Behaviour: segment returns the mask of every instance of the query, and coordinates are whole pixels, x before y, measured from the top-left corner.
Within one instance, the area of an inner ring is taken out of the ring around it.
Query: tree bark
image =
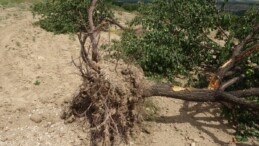
[[[193,88],[180,88],[180,90],[177,89],[176,86],[164,83],[156,83],[149,81],[144,81],[143,86],[143,97],[157,96],[161,96],[189,101],[200,102],[225,102],[229,103],[246,107],[254,110],[259,111],[259,104],[253,103],[248,101],[243,97],[254,96],[258,96],[259,99],[259,88],[253,88],[244,90],[230,91],[228,92],[221,90],[197,89]]]
[[[219,80],[221,80],[228,71],[234,66],[236,62],[243,59],[243,58],[248,56],[255,51],[257,51],[259,47],[258,44],[254,46],[243,51],[242,50],[249,41],[258,33],[259,27],[259,23],[257,24],[256,24],[251,33],[235,47],[232,56],[230,60],[229,60],[220,67],[216,75]]]
[[[92,0],[90,7],[88,9],[88,21],[90,29],[90,32],[92,32],[90,35],[91,42],[92,46],[92,60],[96,62],[100,61],[99,60],[98,47],[97,34],[95,30],[94,20],[93,17],[93,13],[95,8],[98,1],[99,0]]]

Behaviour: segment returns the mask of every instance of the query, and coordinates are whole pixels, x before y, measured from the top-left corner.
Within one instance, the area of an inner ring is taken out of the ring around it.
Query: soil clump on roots
[[[121,61],[112,63],[113,62],[103,61],[97,65],[101,68],[101,72],[99,73],[91,69],[86,65],[82,65],[78,66],[82,75],[83,81],[79,92],[73,99],[70,108],[70,112],[61,118],[67,119],[72,115],[76,117],[86,117],[90,124],[89,130],[91,134],[91,145],[119,145],[123,143],[129,143],[130,137],[138,132],[139,127],[141,119],[141,115],[142,105],[143,101],[141,95],[142,91],[141,86],[141,82],[144,76],[143,71],[135,66],[128,65]]]

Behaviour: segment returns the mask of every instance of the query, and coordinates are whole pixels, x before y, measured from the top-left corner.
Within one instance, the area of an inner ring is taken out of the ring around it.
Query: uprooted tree
[[[45,29],[59,33],[73,32],[77,34],[81,46],[80,53],[81,58],[78,63],[73,61],[80,71],[83,79],[83,83],[79,94],[74,99],[71,106],[71,112],[63,117],[68,118],[71,114],[87,117],[91,125],[90,130],[93,144],[110,145],[123,141],[128,142],[134,128],[140,121],[141,106],[143,97],[160,96],[198,102],[219,102],[232,113],[232,122],[238,122],[237,111],[241,109],[252,119],[253,123],[248,125],[258,130],[259,93],[258,68],[258,53],[259,49],[258,38],[259,27],[258,16],[258,11],[252,11],[245,17],[234,16],[222,12],[217,9],[213,0],[185,0],[160,0],[144,6],[140,15],[131,24],[141,25],[143,30],[142,34],[135,34],[134,27],[130,28],[122,26],[113,19],[113,14],[105,0],[58,0],[54,1],[50,0],[34,6],[34,12],[41,16],[38,23]],[[125,31],[120,42],[114,43],[115,52],[124,55],[133,56],[136,62],[140,64],[147,74],[158,74],[170,80],[173,76],[182,75],[189,77],[194,84],[194,79],[202,87],[202,77],[209,73],[210,77],[206,87],[202,88],[175,86],[169,83],[159,83],[146,80],[138,67],[119,66],[114,72],[110,72],[111,68],[107,67],[106,64],[113,64],[108,61],[99,62],[101,58],[98,52],[99,36],[101,29],[107,24],[117,25]],[[225,42],[222,47],[209,37],[209,32],[216,30],[217,36]],[[84,45],[89,37],[91,45],[87,50]],[[250,82],[245,86],[241,84],[247,77]],[[243,22],[235,25],[231,22]],[[240,127],[236,124],[238,131]],[[258,137],[258,133],[253,135]]]
[[[259,73],[258,66],[259,62],[258,51],[258,26],[259,20],[258,9],[252,8],[246,11],[245,14],[239,16],[224,12],[224,3],[218,4],[218,8],[215,7],[216,3],[212,0],[205,0],[201,1],[193,0],[186,1],[176,0],[157,0],[151,4],[140,7],[140,15],[131,24],[143,27],[141,35],[130,30],[125,32],[120,42],[116,43],[114,48],[134,59],[143,69],[147,75],[153,77],[166,78],[171,81],[176,77],[188,80],[187,86],[198,88],[206,88],[213,89],[218,95],[220,92],[229,93],[235,90],[241,90],[248,89],[259,86]],[[239,106],[239,104],[223,102],[213,97],[218,96],[206,95],[204,91],[197,90],[192,92],[187,96],[189,89],[188,87],[185,94],[181,94],[180,99],[193,100],[215,100],[223,104],[222,113],[236,128],[238,138],[245,138],[245,136],[254,136],[258,137],[258,116],[257,112],[253,112],[244,106]],[[238,98],[249,103],[253,103],[255,107],[258,106],[258,97],[255,92],[255,96],[251,95]],[[170,96],[168,92],[163,91],[164,96]],[[200,94],[200,98],[196,98],[195,93]],[[253,91],[258,92],[258,89],[253,89]],[[222,96],[220,100],[226,100]],[[178,98],[175,94],[173,97]]]

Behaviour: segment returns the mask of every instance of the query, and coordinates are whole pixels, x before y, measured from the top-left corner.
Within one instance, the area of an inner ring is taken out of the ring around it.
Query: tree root
[[[128,71],[128,74],[125,74],[125,70],[121,71],[120,75],[124,78],[124,81],[120,81],[123,83],[118,83],[118,81],[113,82],[111,78],[107,79],[107,76],[101,73],[100,74],[95,71],[91,69],[81,70],[83,79],[83,83],[80,89],[80,92],[73,99],[71,107],[72,114],[77,117],[81,117],[85,116],[90,124],[90,128],[88,129],[91,134],[91,145],[117,145],[121,143],[129,143],[131,135],[137,129],[140,118],[140,113],[142,102],[141,93],[136,84],[132,71]],[[112,73],[116,74],[115,72]]]

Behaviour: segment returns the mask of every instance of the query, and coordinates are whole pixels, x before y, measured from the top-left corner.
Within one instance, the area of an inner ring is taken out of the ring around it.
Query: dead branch
[[[249,56],[256,51],[258,51],[259,49],[259,45],[257,44],[249,48],[247,48],[246,47],[247,44],[251,42],[251,38],[252,40],[258,32],[259,30],[259,23],[255,25],[252,32],[242,41],[236,46],[235,47],[233,51],[232,57],[228,60],[222,65],[220,67],[216,73],[210,80],[209,87],[210,89],[214,89],[216,90],[220,88],[221,84],[222,81],[225,75],[234,67],[237,62]],[[242,49],[246,48],[243,52]],[[214,85],[213,86],[213,87],[210,86]],[[215,85],[217,86],[214,86]]]
[[[246,76],[242,75],[238,77],[235,77],[231,79],[224,83],[223,82],[220,88],[220,90],[224,90],[223,91],[227,88],[239,81]]]
[[[240,55],[242,51],[241,51],[249,41],[250,39],[254,37],[254,36],[257,32],[259,29],[259,24],[257,24],[254,28],[252,32],[242,41],[235,47],[232,55],[231,59],[229,60],[220,67],[216,75],[217,75],[218,79],[221,80],[227,71],[228,71],[233,67],[236,62],[237,61],[238,61],[244,57],[240,57],[244,55]],[[249,51],[250,49],[255,51],[256,50],[258,49],[258,45],[256,45],[252,47],[247,49],[244,51],[243,52],[243,53],[247,52],[252,52],[254,51]],[[252,53],[248,54],[250,55]]]

